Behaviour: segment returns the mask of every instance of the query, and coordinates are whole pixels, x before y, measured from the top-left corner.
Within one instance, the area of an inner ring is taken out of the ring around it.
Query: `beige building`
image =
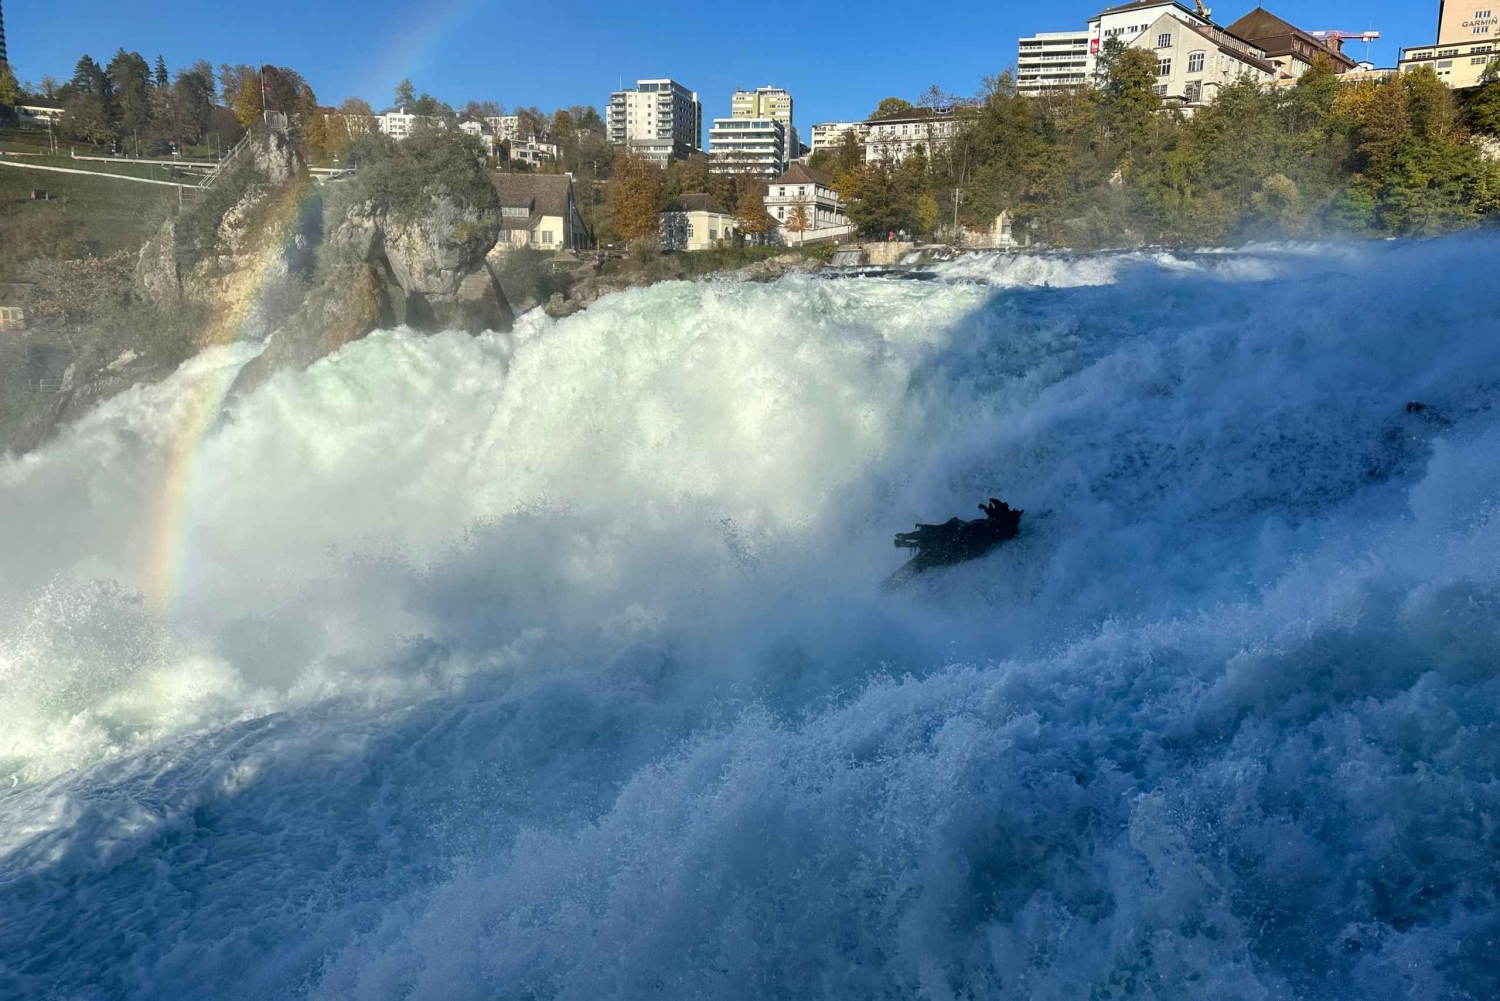
[[[842,144],[844,135],[849,132],[854,132],[861,146],[866,145],[870,131],[869,125],[864,122],[852,122],[840,121],[816,124],[811,128],[811,148],[813,152],[837,150]]]
[[[1430,67],[1442,81],[1455,90],[1477,86],[1491,63],[1500,57],[1500,0],[1440,0],[1437,44],[1404,49],[1398,66],[1401,73],[1409,72],[1423,66]]]
[[[830,175],[798,164],[770,182],[765,199],[766,211],[777,223],[780,242],[787,245],[801,245],[841,239],[852,234],[853,229]],[[796,221],[800,211],[801,221]]]
[[[696,251],[709,249],[734,239],[737,229],[736,220],[709,194],[696,193],[681,196],[660,213],[662,249],[668,251]]]
[[[1181,107],[1187,114],[1214,101],[1225,86],[1246,78],[1262,86],[1271,86],[1278,80],[1279,72],[1260,50],[1220,29],[1182,21],[1164,13],[1138,36],[1132,47],[1150,52],[1157,60],[1158,76],[1155,91],[1165,101]]]
[[[781,88],[771,87],[761,87],[752,92],[736,89],[731,101],[731,117],[738,119],[773,119],[784,123],[787,135],[787,151],[789,160],[796,159],[800,154],[800,138],[794,123],[794,102],[789,92]]]
[[[593,237],[577,208],[571,174],[495,174],[493,181],[501,203],[501,228],[500,249],[528,247],[550,251],[587,249],[593,246]]]
[[[1500,33],[1500,4],[1492,0],[1439,0],[1439,24],[1437,42],[1439,46],[1448,46],[1495,40]]]
[[[1429,46],[1404,50],[1398,67],[1401,72],[1409,72],[1421,66],[1431,67],[1440,79],[1454,89],[1460,89],[1477,86],[1489,65],[1497,60],[1496,41],[1478,41],[1454,45]]]
[[[789,92],[781,88],[771,87],[762,87],[752,91],[736,90],[731,101],[731,118],[775,118],[791,125],[794,118],[794,106],[793,99]]]

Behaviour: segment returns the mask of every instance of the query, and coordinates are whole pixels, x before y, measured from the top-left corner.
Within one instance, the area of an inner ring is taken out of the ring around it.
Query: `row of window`
[[[1192,73],[1202,72],[1205,68],[1206,56],[1205,52],[1200,51],[1191,53],[1188,59],[1187,72]],[[1163,77],[1171,75],[1172,61],[1170,57],[1158,59],[1158,76]]]

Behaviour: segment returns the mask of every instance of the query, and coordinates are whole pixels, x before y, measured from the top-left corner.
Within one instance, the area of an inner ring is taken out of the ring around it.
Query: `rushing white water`
[[[673,284],[622,294],[564,322],[530,314],[510,336],[379,334],[239,402],[198,442],[184,471],[171,459],[196,399],[249,357],[239,348],[199,357],[166,383],[115,398],[42,453],[0,465],[0,996],[452,998],[1474,998],[1500,995],[1500,515],[1500,314],[1492,307],[1500,241],[1478,238],[1382,247],[1265,247],[1226,253],[963,258],[934,283],[789,278],[775,284]],[[902,561],[891,534],[967,511],[991,495],[1027,509],[1022,538],[986,558],[885,596],[875,586]],[[164,613],[147,570],[163,546],[181,554]],[[161,497],[186,472],[178,514],[163,520]]]

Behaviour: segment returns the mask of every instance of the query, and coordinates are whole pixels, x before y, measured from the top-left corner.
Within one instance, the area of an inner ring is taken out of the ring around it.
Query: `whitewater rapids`
[[[256,349],[223,347],[106,404],[37,455],[0,460],[0,997],[480,999],[1451,999],[1500,997],[1500,313],[1494,306],[1500,239],[1351,247],[1283,246],[1208,253],[964,257],[933,283],[788,278],[771,285],[679,282],[620,294],[562,322],[530,313],[509,336],[377,334],[300,373],[283,374],[207,423],[193,418]],[[876,587],[903,560],[892,533],[970,511],[993,495],[1029,512],[1018,541],[892,596]]]

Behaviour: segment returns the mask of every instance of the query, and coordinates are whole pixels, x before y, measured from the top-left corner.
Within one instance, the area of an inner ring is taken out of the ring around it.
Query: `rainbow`
[[[167,449],[166,467],[150,507],[148,542],[142,576],[142,587],[146,608],[160,617],[169,617],[175,610],[184,579],[186,532],[195,466],[206,438],[216,423],[226,397],[239,371],[235,365],[218,367],[187,391]],[[264,215],[259,238],[250,256],[253,263],[230,277],[222,304],[195,345],[201,350],[245,340],[249,318],[271,290],[284,243],[316,190],[308,180],[272,198],[262,209]]]

